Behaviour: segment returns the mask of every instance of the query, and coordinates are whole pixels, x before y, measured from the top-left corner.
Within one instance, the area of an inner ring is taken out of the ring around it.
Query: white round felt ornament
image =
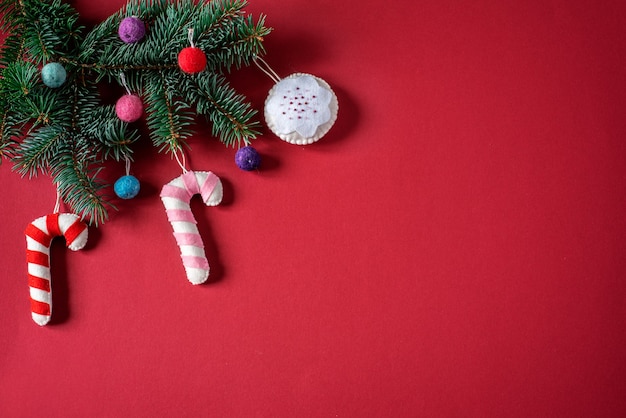
[[[271,131],[285,141],[293,144],[302,145],[310,144],[317,141],[327,133],[336,121],[338,112],[338,99],[327,82],[320,78],[309,74],[301,73],[296,73],[278,81],[270,91],[265,103],[264,111],[266,122]]]

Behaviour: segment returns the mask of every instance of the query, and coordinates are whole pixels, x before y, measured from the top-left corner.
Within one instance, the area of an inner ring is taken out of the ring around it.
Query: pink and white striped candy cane
[[[163,187],[160,196],[165,207],[168,219],[174,229],[174,235],[181,252],[181,256],[188,280],[193,284],[201,284],[208,279],[210,268],[205,254],[203,241],[197,228],[197,223],[190,207],[190,200],[196,194],[200,194],[204,203],[208,206],[216,206],[221,202],[223,194],[222,182],[213,172],[197,171],[187,171],[164,186]]]
[[[77,215],[65,213],[55,213],[37,219],[28,225],[25,231],[27,244],[28,279],[30,290],[31,312],[34,322],[41,326],[45,325],[50,321],[52,304],[51,291],[50,256],[50,248],[53,238],[59,236],[65,236],[67,247],[74,251],[82,249],[86,245],[88,234],[87,225],[81,221]]]

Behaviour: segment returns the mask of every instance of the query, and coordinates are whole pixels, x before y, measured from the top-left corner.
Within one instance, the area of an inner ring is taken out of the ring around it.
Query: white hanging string
[[[60,209],[61,200],[61,196],[59,188],[57,182],[56,187],[56,202],[54,208],[53,213],[59,213]]]
[[[128,95],[131,95],[132,93],[127,84],[126,79],[126,78],[123,72],[120,72],[120,80],[122,85],[126,90]]]
[[[187,173],[186,164],[185,154],[183,150],[183,149],[178,150],[180,151],[181,156],[179,159],[178,153],[177,151],[173,152],[173,154],[175,158],[182,170],[183,174]],[[181,160],[182,157],[182,162]]]
[[[189,28],[188,31],[188,39],[191,46],[191,47],[195,48],[194,39],[193,41],[194,30],[193,28]]]
[[[125,157],[125,171],[127,176],[130,175],[130,171],[131,161],[129,157]]]
[[[256,66],[263,72],[267,75],[276,83],[280,82],[281,79],[274,70],[270,67],[268,63],[260,57],[256,55],[254,55],[252,59]]]

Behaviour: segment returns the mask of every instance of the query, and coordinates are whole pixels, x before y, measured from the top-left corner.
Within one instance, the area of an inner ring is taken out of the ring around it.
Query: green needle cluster
[[[262,15],[256,21],[243,10],[247,4],[245,0],[214,0],[210,1],[178,0],[132,0],[122,9],[89,31],[79,24],[79,15],[73,8],[59,0],[0,0],[0,12],[3,16],[0,30],[8,34],[0,53],[0,156],[11,160],[16,170],[30,177],[43,173],[51,176],[63,199],[73,211],[96,226],[105,221],[112,206],[106,194],[107,186],[98,176],[106,160],[133,160],[132,146],[140,137],[139,131],[118,118],[113,105],[101,103],[101,88],[112,83],[119,84],[123,73],[127,87],[143,99],[150,139],[160,152],[173,153],[181,151],[192,134],[194,123],[202,117],[211,124],[213,134],[227,146],[246,145],[258,134],[259,124],[254,118],[256,114],[244,97],[230,86],[225,76],[233,68],[250,65],[253,58],[264,54],[263,39],[270,31]],[[198,74],[188,74],[178,69],[177,54],[189,45],[188,34],[192,28],[195,46],[203,50],[207,58],[207,68]],[[131,16],[139,17],[147,27],[146,37],[137,43],[126,44],[118,36],[120,20]],[[65,83],[59,88],[49,88],[41,81],[41,66],[51,62],[61,63],[68,74]]]

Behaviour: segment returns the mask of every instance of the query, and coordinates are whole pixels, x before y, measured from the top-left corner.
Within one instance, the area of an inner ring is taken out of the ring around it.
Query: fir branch
[[[214,70],[223,69],[230,71],[233,65],[238,69],[245,65],[249,65],[253,57],[258,55],[260,56],[265,54],[265,50],[263,44],[264,37],[270,33],[271,29],[264,26],[265,16],[261,15],[257,23],[254,22],[251,16],[245,17],[239,16],[234,23],[234,29],[227,31],[221,38],[218,44],[210,38],[201,40],[197,45],[206,52],[208,64],[208,67]]]
[[[186,139],[194,133],[190,127],[194,121],[194,115],[190,105],[175,96],[176,88],[179,83],[178,79],[180,76],[180,72],[160,72],[150,75],[146,88],[146,102],[147,122],[153,143],[159,150],[174,153],[182,149]]]
[[[2,31],[8,34],[0,50],[0,67],[5,68],[10,64],[16,62],[23,57],[24,49],[24,37],[17,32],[13,31],[12,28],[7,28]]]
[[[63,200],[72,208],[75,213],[80,214],[82,218],[97,226],[108,219],[108,208],[113,207],[101,192],[107,186],[96,178],[103,167],[91,168],[88,160],[89,150],[70,147],[58,152],[55,156],[55,162],[51,170],[53,181],[57,186]]]
[[[0,100],[0,106],[3,106],[3,110],[0,114],[0,165],[2,162],[3,158],[11,158],[14,152],[14,148],[19,144],[13,138],[19,135],[20,130],[16,128],[16,124],[8,110],[5,100]]]
[[[38,70],[33,64],[26,62],[15,62],[8,65],[2,72],[2,76],[0,80],[0,91],[4,97],[7,97],[10,102],[18,101],[28,96],[36,87],[38,83]]]
[[[83,28],[78,25],[78,14],[72,7],[57,0],[46,1],[21,0],[7,2],[8,13],[5,17],[8,27],[23,38],[22,51],[28,55],[28,59],[37,64],[55,59],[64,55],[71,54],[78,44],[81,37]],[[22,57],[21,53],[17,57]]]
[[[213,135],[218,136],[225,145],[230,146],[239,145],[242,140],[246,145],[250,143],[250,139],[255,138],[258,133],[259,123],[251,120],[257,113],[246,101],[244,96],[238,94],[230,86],[222,75],[214,74],[203,76],[186,76],[184,82],[189,85],[183,88],[189,101],[195,106],[198,113],[204,115],[212,124]]]
[[[0,22],[0,31],[7,33],[12,33],[16,25],[17,20],[22,16],[22,10],[23,8],[20,0],[0,0],[0,14],[2,14],[3,18]]]
[[[55,156],[61,148],[63,143],[67,138],[68,134],[65,129],[60,129],[55,126],[45,126],[30,133],[21,143],[16,151],[16,155],[14,159],[15,167],[20,174],[34,177],[40,172],[46,172],[51,165]]]
[[[58,184],[63,198],[76,213],[97,224],[105,220],[111,206],[103,192],[106,185],[97,177],[106,159],[121,161],[133,157],[131,145],[139,139],[139,133],[117,118],[113,105],[101,105],[98,85],[101,81],[116,82],[121,71],[125,74],[128,86],[143,98],[151,141],[161,152],[174,153],[183,148],[198,114],[202,115],[212,124],[213,134],[227,145],[247,143],[257,135],[258,122],[252,121],[256,113],[244,99],[229,86],[223,74],[233,66],[249,65],[253,56],[264,54],[263,39],[271,30],[265,27],[263,15],[257,22],[244,14],[245,0],[132,0],[123,8],[87,33],[78,23],[78,13],[60,0],[0,0],[0,12],[5,14],[0,25],[9,35],[0,51],[0,157],[9,157],[22,175],[50,174]],[[187,75],[178,68],[178,52],[189,45],[187,33],[191,27],[194,32],[195,45],[204,50],[208,61],[206,71],[196,75]],[[120,21],[131,15],[141,17],[148,29],[148,36],[136,44],[123,44],[117,33]],[[61,62],[69,75],[62,87],[51,89],[42,84],[40,66],[50,61]]]
[[[203,4],[199,14],[197,26],[193,28],[198,34],[197,42],[201,42],[203,37],[211,37],[218,29],[226,26],[235,18],[243,14],[243,8],[247,5],[247,1],[237,0],[215,0]]]
[[[81,119],[78,127],[84,136],[93,138],[98,141],[92,145],[101,153],[104,160],[111,158],[117,161],[125,161],[127,158],[132,160],[132,150],[131,145],[139,139],[139,132],[136,130],[129,130],[128,125],[120,120],[115,113],[114,106],[100,106],[96,108],[85,117]]]

